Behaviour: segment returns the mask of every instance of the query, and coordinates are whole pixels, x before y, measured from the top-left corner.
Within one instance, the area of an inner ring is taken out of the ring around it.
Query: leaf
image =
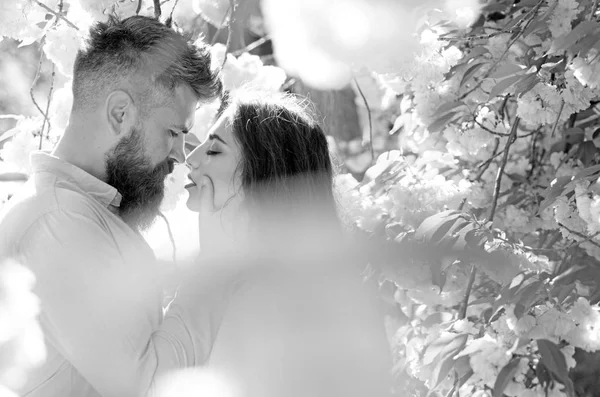
[[[454,357],[462,350],[466,344],[467,339],[467,335],[461,335],[454,341],[460,343],[453,344],[452,348],[445,350],[441,353],[439,357],[438,364],[433,368],[432,376],[429,383],[432,389],[436,388],[447,376],[451,369],[453,368],[457,361]]]
[[[564,384],[569,380],[568,375],[568,371],[565,358],[559,348],[554,342],[544,339],[536,340],[539,352],[541,356],[540,360],[549,371],[556,376],[557,380]]]
[[[584,179],[593,179],[600,176],[600,165],[595,165],[584,169],[576,174],[573,178],[571,182],[571,185],[572,183],[574,188],[574,182]]]
[[[459,211],[449,210],[431,216],[425,219],[419,226],[415,232],[414,238],[419,239],[424,239],[428,241],[436,241],[440,239],[462,215]]]
[[[548,53],[554,53],[562,51],[567,50],[575,44],[579,40],[590,36],[596,30],[600,27],[598,23],[594,21],[582,21],[570,32],[566,35],[562,37],[559,37],[553,41],[552,45]]]
[[[437,324],[441,324],[446,323],[452,320],[453,315],[451,313],[445,312],[437,312],[430,314],[421,324],[421,326],[428,327],[430,327]]]
[[[538,76],[537,78],[537,73],[533,73],[526,75],[519,81],[515,87],[515,93],[519,97],[525,94],[533,88],[539,81]]]
[[[490,74],[489,78],[499,79],[524,71],[524,69],[517,65],[513,63],[508,63],[503,65],[492,73]]]
[[[574,180],[575,176],[562,176],[553,180],[550,186],[543,193],[544,199],[541,203],[538,212],[541,212],[554,203],[557,198],[562,195],[564,191],[567,184]]]
[[[466,61],[488,53],[489,53],[489,51],[486,47],[482,46],[471,49],[469,53],[463,57],[463,61]]]
[[[508,364],[503,367],[496,379],[493,390],[493,397],[502,397],[504,391],[509,383],[513,377],[515,373],[518,368],[520,362],[520,358],[515,357],[510,360]]]
[[[583,142],[585,138],[585,133],[583,129],[578,127],[573,127],[575,128],[569,128],[563,132],[565,141],[571,144],[575,144]]]
[[[455,102],[450,102],[443,105],[438,108],[437,111],[438,114],[442,114],[448,111],[456,108],[466,104],[462,101],[453,101]]]
[[[580,160],[585,167],[589,166],[593,161],[596,155],[597,151],[595,144],[591,141],[585,141],[587,142],[582,142],[579,146],[576,156],[576,158]]]
[[[516,303],[514,313],[519,320],[530,308],[542,283],[541,281],[535,281],[528,285],[518,294],[519,298],[518,302]]]
[[[465,73],[460,83],[461,88],[466,82],[472,78],[481,67],[488,64],[489,63],[483,62],[482,63],[478,63],[470,67],[469,68]]]
[[[467,335],[460,334],[447,333],[434,341],[429,345],[427,347],[423,356],[423,364],[428,365],[434,362],[439,357],[447,355],[450,352],[457,350],[462,350],[467,339]]]
[[[427,127],[427,130],[431,133],[439,132],[443,130],[449,122],[456,114],[456,112],[450,112],[439,118]]]
[[[552,379],[548,370],[540,360],[536,366],[536,367],[535,371],[540,385],[543,386],[549,384]]]
[[[456,65],[452,66],[448,72],[444,74],[444,79],[446,80],[450,80],[455,74],[463,69],[467,68],[470,64],[467,62],[463,62]]]
[[[510,87],[522,78],[521,74],[516,76],[512,76],[502,80],[495,85],[492,89],[488,100],[490,100],[494,98],[500,94],[504,93],[506,89]]]
[[[571,47],[568,52],[574,55],[585,56],[593,48],[597,48],[598,38],[597,32],[595,35],[591,35],[584,38]]]

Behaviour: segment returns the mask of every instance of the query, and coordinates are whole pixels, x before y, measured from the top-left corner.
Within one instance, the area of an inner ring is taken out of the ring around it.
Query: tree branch
[[[470,271],[470,273],[469,278],[465,294],[461,308],[461,311],[459,315],[459,319],[463,319],[466,318],[467,310],[471,291],[476,277],[477,269],[473,264]]]
[[[559,226],[564,228],[565,229],[569,232],[579,237],[584,238],[584,240],[575,242],[577,246],[586,242],[589,242],[598,248],[600,248],[600,244],[594,241],[591,240],[596,237],[600,234],[600,233],[597,233],[591,236],[586,236],[586,235],[573,230],[567,227],[563,224],[562,223],[558,223]]]
[[[489,167],[494,158],[501,154],[503,152],[497,153],[499,146],[500,142],[500,138],[495,138],[495,145],[493,151],[492,157],[481,165],[480,167],[482,168],[478,173],[474,181],[479,181],[482,177],[485,172]]]
[[[44,52],[40,50],[40,56],[37,69],[36,74],[34,77],[34,79],[30,88],[30,96],[35,106],[45,119],[47,117],[35,98],[34,91],[35,86],[37,83],[39,79],[42,66],[43,62]],[[39,45],[43,45],[43,38],[41,44]]]
[[[565,101],[563,100],[561,100],[561,105],[555,122],[552,129],[551,136],[554,137],[555,133],[557,127],[565,105]]]
[[[498,59],[492,66],[485,74],[476,84],[473,88],[467,91],[467,92],[460,96],[459,100],[463,100],[470,94],[480,87],[484,80],[489,77],[504,58],[512,46],[518,41],[520,37],[530,24],[533,20],[539,9],[545,0],[541,0],[533,7],[534,8],[530,11],[531,15],[525,24],[520,30],[513,40],[509,43],[507,47]],[[527,16],[523,17],[526,18]]]
[[[373,144],[372,118],[371,111],[367,100],[355,76],[354,78],[354,82],[362,98],[368,113],[369,131],[369,137],[370,141],[369,143],[370,149],[371,159],[372,163],[375,159]]]
[[[236,57],[246,52],[249,52],[265,43],[270,40],[270,37],[267,35],[249,44],[245,47],[236,51],[232,52],[232,55],[236,56]]]
[[[49,108],[51,103],[54,86],[55,74],[55,66],[53,63],[52,66],[51,83],[50,87],[47,102],[46,111],[44,116],[44,120],[40,131],[40,135],[39,150],[42,150],[44,131],[46,124],[48,124],[48,129],[47,134],[49,134],[51,126],[49,119],[48,120]]]
[[[592,10],[589,16],[589,20],[592,21],[594,18],[596,12],[598,8],[598,0],[594,0],[592,8]]]
[[[157,20],[160,19],[162,13],[161,8],[161,4],[160,0],[153,0],[154,9],[154,13],[155,17]]]
[[[38,0],[34,0],[35,3],[42,8],[48,12],[54,15],[57,19],[61,19],[65,21],[68,25],[76,30],[79,30],[79,28],[65,17],[62,12],[57,12],[52,9]]]
[[[501,182],[506,164],[507,164],[510,146],[515,141],[519,123],[520,123],[520,118],[517,116],[514,121],[511,130],[510,135],[507,141],[504,151],[504,155],[499,169],[496,178],[494,188],[494,194],[493,198],[492,205],[488,219],[493,222],[495,214],[501,186]]]

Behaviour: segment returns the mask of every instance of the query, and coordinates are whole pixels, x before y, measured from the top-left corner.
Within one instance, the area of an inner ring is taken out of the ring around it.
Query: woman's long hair
[[[255,226],[262,234],[267,227],[278,233],[284,229],[301,225],[311,228],[317,227],[317,223],[326,228],[339,226],[333,190],[333,166],[326,136],[309,107],[309,102],[287,94],[261,94],[250,91],[229,99],[228,110],[234,136],[241,150],[241,160],[238,167],[245,203],[251,215],[251,226]]]

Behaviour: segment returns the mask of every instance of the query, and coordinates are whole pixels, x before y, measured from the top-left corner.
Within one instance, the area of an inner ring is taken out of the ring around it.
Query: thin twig
[[[229,28],[229,23],[226,24],[227,19],[230,15],[231,10],[232,6],[232,1],[230,0],[230,3],[227,11],[223,17],[223,18],[220,25],[217,29],[211,41],[211,46],[215,44],[223,28],[226,26]]]
[[[472,265],[468,282],[464,297],[462,306],[461,307],[461,311],[459,315],[459,319],[463,319],[466,318],[467,310],[471,291],[476,277],[477,269],[474,265]]]
[[[138,4],[136,10],[136,15],[138,15],[141,10],[143,0],[138,0]]]
[[[555,133],[556,130],[565,105],[565,101],[563,100],[561,100],[561,105],[555,122],[552,129],[551,136],[554,137]]]
[[[591,240],[596,237],[600,234],[600,233],[597,233],[591,236],[586,236],[586,235],[573,230],[567,227],[563,224],[562,223],[558,223],[559,226],[564,228],[565,229],[569,232],[579,237],[584,238],[584,240],[575,242],[577,246],[586,242],[589,242],[598,248],[600,248],[600,244],[594,241]]]
[[[489,40],[489,39],[502,34],[510,34],[514,33],[514,29],[509,29],[511,30],[503,30],[496,32],[484,35],[472,36],[457,38],[440,37],[436,40],[445,41],[461,40],[464,41],[485,40]]]
[[[598,0],[594,0],[593,7],[592,5],[592,10],[589,16],[588,16],[590,21],[593,20],[593,19],[598,8]]]
[[[172,257],[173,261],[174,264],[177,265],[177,252],[176,245],[173,233],[168,220],[165,215],[161,212],[157,213],[165,222],[170,241],[173,249]]]
[[[494,189],[494,194],[492,204],[489,215],[488,220],[493,222],[495,214],[501,186],[501,183],[504,171],[506,165],[508,160],[509,150],[512,144],[516,139],[517,132],[519,123],[520,123],[520,119],[517,115],[511,128],[511,132],[506,144],[504,151],[504,155],[496,177]]]
[[[369,131],[369,136],[370,142],[369,142],[371,158],[373,162],[375,159],[373,144],[372,117],[370,107],[366,98],[355,76],[354,81],[356,86],[362,98],[368,113]]]
[[[80,29],[74,24],[67,19],[62,13],[63,12],[57,12],[52,9],[38,0],[33,0],[36,4],[44,9],[48,12],[54,15],[57,19],[61,19],[65,21],[68,25],[76,30]]]
[[[236,57],[246,52],[249,52],[260,46],[270,40],[270,38],[267,34],[267,36],[264,36],[257,40],[249,44],[245,47],[236,51],[232,52],[232,55],[236,56]]]
[[[477,83],[473,88],[462,94],[459,100],[463,100],[470,94],[480,87],[484,80],[490,76],[494,72],[496,68],[504,58],[512,46],[517,42],[519,38],[527,28],[534,18],[538,10],[544,2],[546,0],[540,0],[533,8],[530,12],[532,14],[528,21],[525,24],[520,30],[513,40],[509,43],[507,47],[501,55],[488,70],[485,74]]]
[[[30,96],[32,100],[32,101],[40,113],[45,117],[44,111],[42,109],[35,98],[34,91],[35,86],[37,83],[39,79],[42,66],[43,62],[44,52],[40,50],[40,56],[37,69],[36,74],[34,77],[34,79],[30,88]],[[43,43],[44,39],[42,39],[41,43],[40,41],[40,46],[43,46]]]
[[[179,2],[179,0],[175,0],[175,2],[171,10],[169,17],[170,20],[172,20],[174,11],[177,6]]]
[[[229,51],[230,45],[231,44],[232,30],[233,30],[231,26],[233,22],[235,9],[237,5],[235,0],[230,0],[230,3],[228,11],[229,17],[227,25],[228,34],[226,43],[224,56],[223,61],[221,66],[221,70],[223,68],[225,64],[227,59],[227,55]]]
[[[494,135],[505,137],[511,135],[508,133],[503,133],[494,131],[484,125],[478,121],[474,117],[473,121],[481,128],[491,134]]]
[[[50,87],[47,102],[46,111],[44,117],[44,119],[40,133],[39,150],[42,150],[44,131],[47,122],[48,127],[47,134],[49,134],[51,127],[50,121],[48,117],[50,105],[51,103],[54,86],[55,74],[55,66],[53,63],[52,66],[51,83]]]
[[[479,181],[482,177],[491,164],[494,158],[500,154],[502,153],[497,153],[498,147],[499,149],[500,140],[499,138],[495,138],[495,145],[493,150],[492,157],[483,164],[482,163],[481,169],[478,173],[474,181]]]
[[[155,17],[157,20],[160,19],[162,13],[161,8],[161,4],[160,0],[153,0],[154,8],[154,13]]]

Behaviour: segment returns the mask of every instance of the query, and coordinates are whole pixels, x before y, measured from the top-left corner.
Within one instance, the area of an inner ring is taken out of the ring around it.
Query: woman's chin
[[[186,202],[186,205],[189,210],[195,212],[200,212],[201,206],[201,205],[197,197],[193,197],[195,196],[190,192],[190,193]]]

